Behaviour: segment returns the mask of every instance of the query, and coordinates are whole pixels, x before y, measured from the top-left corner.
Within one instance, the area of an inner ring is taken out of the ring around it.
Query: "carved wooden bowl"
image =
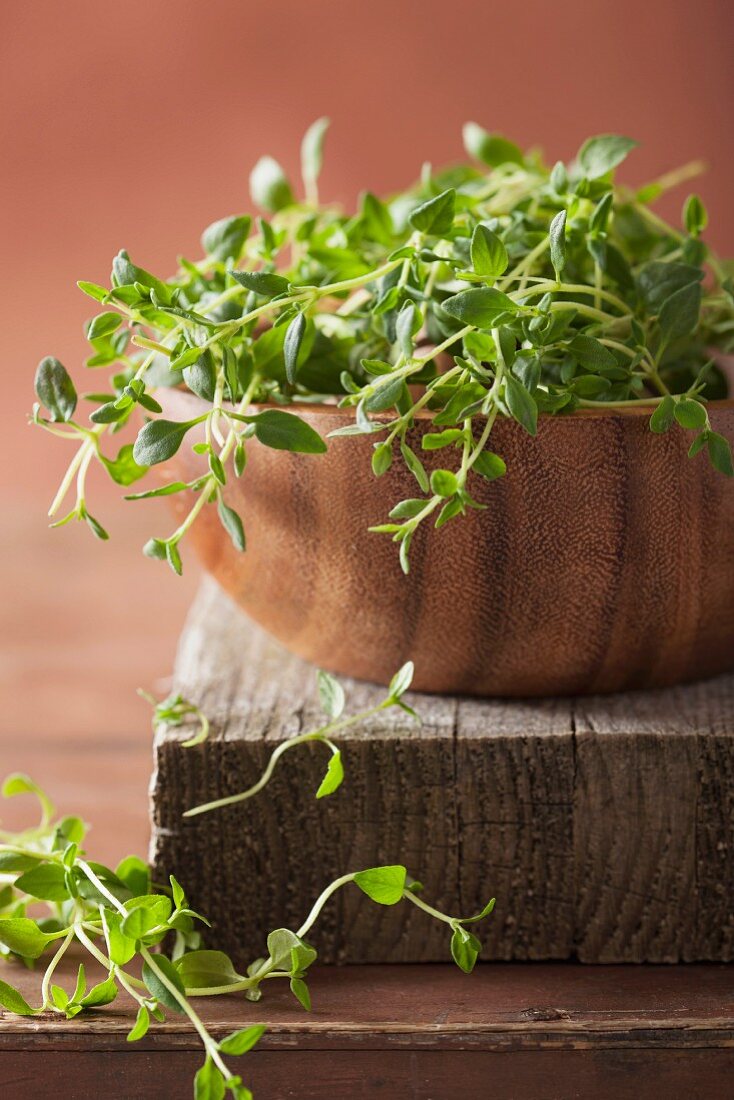
[[[324,669],[384,683],[407,658],[415,661],[415,688],[425,691],[507,696],[576,694],[669,685],[734,669],[734,482],[712,470],[705,454],[687,459],[691,435],[676,427],[664,436],[650,434],[648,412],[633,410],[541,417],[535,441],[513,422],[497,420],[491,446],[507,460],[508,475],[492,483],[473,477],[472,493],[489,508],[452,521],[437,533],[431,526],[418,531],[411,547],[409,576],[400,571],[397,549],[388,536],[368,533],[399,500],[417,495],[415,482],[399,460],[379,481],[370,473],[371,439],[362,436],[330,439],[327,454],[311,456],[272,450],[252,441],[245,475],[227,484],[226,498],[245,520],[247,552],[236,552],[212,509],[204,509],[190,536],[206,568],[250,616],[293,651]],[[165,391],[164,414],[180,421],[203,412],[203,401],[183,391]],[[314,405],[302,414],[324,436],[350,419],[351,411]],[[421,436],[433,426],[429,414],[418,421],[409,441],[430,469],[449,464],[446,452],[421,452]],[[712,426],[730,437],[734,434],[734,401],[711,404]],[[202,469],[186,443],[177,456],[178,475],[190,480]],[[180,512],[191,505],[183,497],[171,498]]]

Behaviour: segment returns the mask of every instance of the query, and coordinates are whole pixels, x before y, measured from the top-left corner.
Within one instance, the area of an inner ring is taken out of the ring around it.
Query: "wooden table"
[[[259,1006],[235,997],[198,1001],[201,1014],[217,1035],[252,1022],[266,1022],[270,1029],[257,1049],[242,1060],[242,1074],[261,1100],[321,1100],[353,1096],[395,1100],[589,1100],[650,1100],[666,1095],[673,1100],[730,1100],[734,1078],[734,969],[726,965],[650,966],[586,966],[570,963],[484,963],[469,977],[444,964],[325,967],[313,971],[313,1013],[300,1012],[286,989],[270,987]],[[49,1090],[67,1100],[174,1100],[191,1095],[191,1081],[201,1057],[197,1041],[185,1024],[174,1018],[134,1046],[124,1040],[133,1018],[132,1006],[122,996],[114,1005],[80,1020],[0,1017],[0,1096],[9,1100],[35,1100]],[[141,738],[118,746],[85,747],[84,769],[69,754],[45,744],[24,744],[22,765],[55,778],[60,810],[79,809],[95,823],[89,850],[111,860],[123,854],[146,831],[143,785],[150,749]],[[32,1003],[37,1001],[39,975],[16,968],[8,975]],[[72,964],[60,977],[70,985]],[[20,823],[20,805],[11,814]]]
[[[242,1060],[242,1073],[259,1100],[371,1098],[378,1100],[654,1100],[730,1100],[734,1075],[734,970],[724,965],[586,967],[570,963],[485,963],[469,977],[444,964],[323,968],[313,973],[313,1014],[300,1012],[286,989],[267,989],[268,998],[256,1006],[235,998],[198,1002],[202,1014],[216,1034],[260,1019],[271,1026],[258,1048]],[[131,851],[143,851],[148,832],[146,783],[152,761],[146,711],[132,693],[136,682],[149,686],[136,640],[159,577],[140,571],[139,585],[151,583],[141,601],[118,599],[104,578],[115,570],[93,572],[97,546],[88,569],[70,573],[74,583],[92,590],[121,627],[116,651],[99,656],[89,695],[77,640],[86,636],[78,615],[56,626],[44,649],[39,648],[38,628],[49,589],[25,585],[28,613],[8,623],[5,637],[16,640],[7,679],[27,690],[6,693],[1,771],[27,770],[48,788],[62,813],[79,812],[94,826],[89,839],[89,853],[111,863]],[[70,1100],[173,1100],[191,1096],[191,1081],[201,1057],[196,1039],[178,1019],[158,1027],[137,1046],[124,1041],[133,1014],[123,996],[113,1006],[80,1020],[0,1018],[0,1095],[3,1100],[37,1100],[47,1094]],[[157,671],[165,671],[177,623],[150,638]],[[29,1000],[37,1002],[38,976],[15,968],[10,974],[1,973],[23,987]],[[5,827],[20,827],[26,815],[20,798],[0,808]],[[48,678],[63,660],[69,665],[63,677]],[[181,589],[161,588],[178,600]]]
[[[299,1012],[286,989],[268,990],[263,1002],[255,1006],[235,997],[199,1001],[197,1007],[216,1035],[247,1023],[266,1022],[270,1028],[256,1049],[241,1060],[241,1074],[260,1100],[374,1097],[383,1100],[566,1100],[646,1100],[667,1095],[674,1100],[731,1100],[734,1077],[734,975],[726,965],[584,967],[578,964],[518,964],[488,963],[467,977],[448,965],[323,967],[312,972],[313,1013]],[[71,1100],[105,1096],[128,1100],[172,1100],[191,1095],[191,1079],[201,1059],[198,1041],[185,1024],[173,1019],[133,1046],[124,1041],[134,1013],[123,1001],[81,1021],[4,1019],[0,1025],[0,1075],[8,1100],[35,1100],[47,1091]],[[26,973],[15,977],[30,999],[38,980]],[[66,967],[66,984],[71,984],[71,967]]]

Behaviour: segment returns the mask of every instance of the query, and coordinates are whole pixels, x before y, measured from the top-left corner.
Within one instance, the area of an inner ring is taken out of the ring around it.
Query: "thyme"
[[[705,451],[715,469],[732,476],[730,443],[712,429],[706,402],[727,395],[726,379],[710,356],[734,348],[734,289],[728,268],[703,241],[708,213],[696,194],[685,199],[680,230],[664,222],[650,207],[661,192],[688,178],[698,166],[682,168],[636,191],[614,184],[614,171],[636,144],[628,138],[607,134],[587,140],[572,163],[546,166],[539,157],[470,122],[463,133],[471,163],[435,172],[428,167],[417,184],[386,201],[366,192],[352,215],[318,203],[318,180],[326,122],[322,118],[307,133],[302,149],[303,200],[272,158],[262,158],[251,174],[252,199],[269,217],[237,215],[213,222],[202,234],[203,260],[182,259],[174,277],[160,280],[121,251],[114,259],[110,288],[83,281],[79,287],[103,309],[86,325],[91,368],[111,368],[110,388],[85,395],[94,408],[88,418],[79,416],[76,388],[59,360],[44,358],[37,371],[34,423],[77,447],[50,511],[55,518],[75,485],[75,503],[54,525],[83,520],[100,539],[108,533],[88,509],[86,479],[91,462],[100,462],[112,479],[126,489],[175,455],[193,427],[204,425],[201,476],[126,495],[132,500],[185,492],[192,499],[187,515],[171,535],[149,539],[143,551],[182,572],[180,544],[204,506],[213,505],[236,548],[245,550],[245,524],[226,501],[227,479],[244,475],[249,442],[317,456],[328,444],[296,414],[308,402],[329,400],[354,409],[354,420],[332,435],[374,435],[373,474],[381,477],[396,460],[404,463],[416,479],[416,497],[396,502],[386,522],[374,529],[393,537],[407,572],[411,541],[420,523],[442,526],[480,504],[471,496],[474,479],[504,477],[505,462],[488,447],[496,416],[510,417],[535,436],[539,414],[564,415],[581,408],[649,407],[654,433],[680,428],[693,433],[690,455]],[[155,390],[170,385],[184,386],[207,402],[201,415],[180,424],[163,418]],[[407,434],[422,409],[435,415],[421,446],[446,453],[447,462],[429,477]],[[138,408],[148,419],[134,441],[107,456],[101,443],[126,426]]]
[[[266,1029],[262,1024],[250,1024],[219,1040],[211,1034],[191,1001],[198,997],[241,993],[246,1001],[259,1001],[265,982],[285,979],[299,1005],[309,1011],[312,999],[306,978],[318,952],[307,940],[328,900],[339,890],[354,885],[375,903],[390,906],[406,901],[449,927],[452,958],[463,971],[470,972],[482,946],[468,927],[491,913],[494,900],[473,918],[455,918],[439,911],[420,898],[420,884],[410,879],[403,865],[375,867],[342,875],[324,889],[297,930],[278,928],[269,933],[264,954],[240,974],[224,951],[201,949],[198,927],[208,921],[189,907],[184,890],[173,875],[165,888],[152,882],[147,864],[131,855],[113,869],[89,859],[83,848],[87,827],[77,815],[57,819],[49,797],[27,777],[17,774],[7,778],[1,791],[6,797],[34,793],[42,810],[39,824],[19,833],[0,832],[0,958],[33,968],[42,960],[38,1005],[32,1006],[12,984],[0,979],[0,1005],[15,1014],[29,1016],[50,1013],[70,1019],[112,1003],[121,991],[137,1004],[137,1016],[127,1040],[140,1041],[153,1023],[165,1021],[167,1012],[185,1016],[201,1039],[205,1059],[194,1080],[195,1100],[222,1100],[226,1092],[239,1100],[251,1100],[252,1094],[230,1062],[253,1049]],[[71,948],[82,949],[104,972],[103,979],[89,986],[84,964],[80,962],[73,989],[53,981],[59,964]]]

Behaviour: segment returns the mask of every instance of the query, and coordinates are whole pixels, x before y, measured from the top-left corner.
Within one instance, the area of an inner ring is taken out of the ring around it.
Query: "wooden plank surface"
[[[201,588],[181,641],[175,686],[213,720],[210,742],[195,749],[180,748],[186,732],[162,729],[157,736],[152,855],[161,873],[185,878],[195,904],[216,915],[215,937],[234,953],[257,948],[273,920],[290,927],[300,922],[304,903],[344,870],[399,861],[426,885],[426,897],[453,913],[470,913],[496,894],[496,912],[485,926],[486,957],[498,959],[578,958],[587,963],[734,959],[734,676],[662,691],[569,700],[480,700],[418,695],[411,700],[424,718],[420,727],[393,709],[339,735],[348,778],[341,791],[320,803],[312,798],[325,764],[323,749],[301,747],[278,765],[267,796],[195,819],[183,820],[184,809],[248,787],[259,776],[274,746],[319,722],[313,670],[255,628],[210,581]],[[324,959],[362,962],[437,961],[446,957],[443,935],[417,912],[377,910],[355,893],[343,893],[324,916]],[[265,867],[280,869],[253,899],[245,919],[235,901],[243,881],[262,880]],[[349,707],[359,711],[380,701],[382,688],[348,682]]]
[[[240,997],[198,999],[197,1010],[216,1036],[253,1022],[267,1023],[268,1031],[256,1050],[241,1061],[243,1075],[263,1099],[359,1095],[401,1100],[406,1097],[442,1100],[484,1098],[491,1080],[493,1096],[513,1100],[582,1097],[658,1097],[664,1085],[672,1097],[728,1098],[734,1065],[734,976],[723,964],[676,967],[586,967],[570,964],[494,964],[481,964],[470,977],[447,965],[315,968],[312,981],[313,1013],[303,1013],[285,988],[269,988],[262,1002],[253,1006]],[[132,1047],[124,1039],[134,1017],[133,1007],[121,997],[112,1007],[80,1020],[0,1018],[0,1073],[14,1100],[30,1100],[53,1082],[62,1096],[82,1100],[107,1089],[111,1097],[169,1098],[188,1095],[199,1055],[197,1039],[185,1022],[174,1016]],[[14,978],[31,1001],[39,978],[19,969]],[[60,974],[62,984],[73,985],[73,962],[67,962]]]

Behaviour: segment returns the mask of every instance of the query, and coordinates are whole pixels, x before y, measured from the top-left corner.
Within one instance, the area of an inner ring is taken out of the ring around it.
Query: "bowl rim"
[[[650,416],[657,405],[636,405],[595,408],[584,407],[565,413],[539,412],[539,419],[544,421],[567,422],[574,420],[629,418],[638,418],[642,416]],[[256,410],[272,410],[312,412],[321,415],[333,415],[346,420],[354,417],[353,407],[321,402],[295,401],[289,405],[282,405],[276,402],[265,402],[253,403],[248,407]],[[182,386],[162,387],[157,391],[162,397],[161,390],[204,406],[211,406],[210,402]],[[706,403],[706,407],[712,410],[734,410],[734,397],[713,400]],[[422,408],[415,416],[416,420],[432,421],[438,413]],[[386,411],[371,415],[375,421],[390,421],[395,418]],[[226,409],[235,407],[231,402],[224,402],[222,407]]]

